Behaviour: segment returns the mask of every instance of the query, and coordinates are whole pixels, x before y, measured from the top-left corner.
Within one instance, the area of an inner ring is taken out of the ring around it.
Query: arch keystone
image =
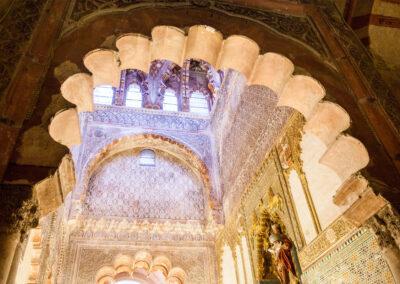
[[[351,136],[345,135],[341,135],[331,146],[324,154],[319,161],[322,164],[330,168],[341,178],[342,182],[349,178],[351,175],[365,167],[366,167],[369,161],[369,156],[367,151],[364,145],[357,139]]]
[[[61,86],[61,92],[63,97],[70,102],[76,105],[78,112],[84,112],[88,111],[89,112],[93,111],[94,107],[93,96],[93,82],[92,78],[89,74],[83,73],[78,73],[69,77],[65,80]]]
[[[152,29],[151,35],[152,33],[151,56],[151,61],[158,60],[168,60],[180,66],[182,66],[186,37],[183,31],[175,27],[171,26],[157,26]]]
[[[71,108],[63,111],[58,112],[52,120],[49,126],[49,133],[52,138],[57,142],[66,146],[70,148],[75,145],[79,145],[81,142],[81,136],[80,131],[79,120],[77,112],[75,108]]]
[[[117,39],[116,44],[119,51],[119,55],[121,63],[120,69],[137,69],[142,71],[148,74],[150,63],[150,42],[149,38],[143,35],[139,34],[124,34]]]
[[[217,62],[218,56],[222,45],[223,39],[222,34],[213,28],[208,26],[202,25],[198,25],[190,27],[188,34],[185,53],[185,60],[190,59],[198,59],[203,60],[209,63],[215,67]]]
[[[234,35],[227,38],[223,43],[217,69],[225,69],[230,68],[240,72],[245,75],[247,79],[249,79],[254,65],[259,55],[259,48],[258,44],[251,39],[244,36]]]
[[[110,85],[114,87],[119,87],[120,77],[120,71],[117,60],[118,56],[116,51],[105,49],[96,49],[86,54],[83,60],[86,68],[92,73],[93,77],[93,88],[102,85]]]
[[[334,103],[325,101],[317,104],[315,112],[311,116],[309,121],[305,124],[304,129],[305,132],[310,133],[316,136],[327,146],[331,144],[341,132],[347,129],[350,125],[350,118],[347,112],[340,106]]]
[[[289,79],[294,70],[294,66],[292,62],[287,58],[279,54],[273,53],[266,53],[258,58],[255,66],[252,72],[250,83],[252,85],[263,85],[268,87],[278,94],[281,93],[286,83]]]
[[[295,75],[288,81],[283,90],[278,102],[278,106],[288,106],[293,108],[302,113],[304,117],[308,120],[314,108],[317,104],[325,95],[325,90],[321,84],[318,81],[311,77],[302,75]]]

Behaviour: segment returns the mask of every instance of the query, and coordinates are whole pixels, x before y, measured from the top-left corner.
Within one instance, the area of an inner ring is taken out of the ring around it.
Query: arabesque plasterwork
[[[285,181],[285,177],[277,149],[273,148],[271,152],[264,159],[248,185],[241,193],[240,200],[228,217],[224,228],[221,233],[217,236],[217,255],[222,254],[222,247],[225,243],[230,247],[235,259],[235,246],[240,245],[240,237],[245,236],[249,243],[252,256],[251,260],[254,266],[256,279],[262,279],[262,275],[265,275],[263,264],[263,259],[260,255],[265,255],[264,250],[264,243],[267,237],[265,220],[266,216],[273,222],[283,227],[295,242],[297,247],[301,248],[303,245],[303,239],[299,223],[295,221],[297,217],[292,203],[290,192]],[[285,127],[283,133],[289,133],[287,129],[297,127],[296,120],[296,116],[290,118]]]
[[[130,150],[113,156],[112,160],[106,161],[91,177],[83,206],[83,215],[93,218],[102,218],[106,216],[110,218],[144,219],[187,220],[205,220],[205,202],[202,181],[193,173],[189,167],[170,155],[166,155],[161,152],[156,152],[156,166],[143,167],[139,163],[141,153]]]
[[[303,269],[305,270],[311,265],[324,255],[327,251],[336,245],[336,244],[350,236],[356,229],[354,225],[348,221],[344,217],[340,217],[316,237],[312,242],[302,249],[299,253],[299,260]]]
[[[90,283],[94,281],[94,276],[99,269],[103,266],[112,263],[113,259],[120,253],[133,255],[139,250],[145,249],[151,252],[152,255],[166,255],[176,265],[183,268],[188,275],[189,283],[198,284],[211,284],[215,282],[216,271],[212,269],[215,259],[212,243],[197,242],[196,244],[190,243],[159,243],[150,241],[142,242],[134,241],[121,243],[117,241],[101,242],[103,243],[94,246],[93,241],[72,241],[69,251],[68,257],[69,261],[66,270],[75,273],[67,275],[64,279],[65,283]]]

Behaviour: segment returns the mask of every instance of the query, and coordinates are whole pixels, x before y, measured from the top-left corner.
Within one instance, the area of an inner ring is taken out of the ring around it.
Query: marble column
[[[19,266],[21,262],[22,254],[22,245],[21,241],[19,241],[14,251],[14,255],[12,263],[9,271],[7,280],[7,284],[14,284],[15,282]]]
[[[31,228],[37,226],[38,217],[37,202],[33,195],[30,187],[9,185],[1,185],[0,188],[0,284],[13,283],[15,274],[9,272],[18,270],[18,264],[16,252],[20,244],[21,236],[27,232]]]
[[[3,284],[7,283],[7,281],[9,274],[13,261],[16,249],[20,241],[20,232],[14,233],[9,233],[5,232],[0,234],[0,283]]]

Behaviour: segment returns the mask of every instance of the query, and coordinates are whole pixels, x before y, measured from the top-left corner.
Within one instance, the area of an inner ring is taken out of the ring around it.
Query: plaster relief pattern
[[[289,107],[276,107],[277,96],[274,92],[267,88],[262,86],[252,86],[243,88],[243,83],[241,76],[237,76],[237,72],[233,71],[226,72],[226,77],[219,96],[229,98],[221,102],[222,106],[217,105],[216,112],[221,106],[235,113],[233,114],[225,114],[225,116],[215,115],[212,119],[212,128],[216,134],[218,130],[222,130],[222,134],[216,138],[220,145],[219,149],[221,174],[221,181],[225,194],[224,198],[225,212],[232,212],[232,208],[233,204],[238,205],[242,194],[258,169],[272,148],[274,144],[283,133],[282,129],[284,128],[293,112]],[[238,84],[242,87],[232,88]]]
[[[174,265],[183,268],[187,275],[186,283],[197,284],[207,284],[216,283],[215,278],[215,259],[213,251],[209,244],[202,244],[199,246],[189,246],[183,243],[174,243],[173,246],[167,245],[162,245],[155,243],[138,244],[122,245],[117,242],[107,243],[103,243],[99,246],[95,247],[87,243],[79,243],[77,242],[72,244],[68,271],[71,271],[66,276],[63,283],[94,283],[94,279],[97,271],[104,265],[110,265],[118,254],[130,255],[134,256],[137,251],[145,249],[149,251],[153,256],[164,255],[168,257]]]
[[[330,253],[304,272],[302,276],[302,283],[308,284],[315,283],[395,283],[391,272],[386,262],[383,258],[376,239],[369,229],[361,229],[354,235],[347,239],[345,243],[336,248]]]
[[[77,172],[82,174],[87,162],[103,148],[110,144],[115,140],[125,136],[135,135],[143,132],[161,134],[183,143],[196,152],[206,164],[210,170],[212,168],[211,141],[208,132],[209,120],[205,118],[198,118],[179,113],[173,115],[157,114],[158,111],[142,109],[124,108],[109,106],[96,106],[96,111],[89,113],[80,113],[80,120],[86,122],[83,131],[84,135],[79,156],[77,163]]]
[[[99,168],[90,179],[89,188],[84,205],[84,215],[95,217],[120,217],[145,219],[204,220],[204,203],[202,183],[187,166],[173,157],[156,152],[156,166],[140,166],[138,152],[127,151],[114,156]]]

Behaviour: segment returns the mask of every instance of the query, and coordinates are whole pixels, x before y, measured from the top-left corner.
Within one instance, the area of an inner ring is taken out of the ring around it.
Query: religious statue
[[[284,234],[282,232],[278,224],[273,224],[271,227],[271,233],[268,238],[269,246],[268,251],[274,256],[276,272],[282,284],[295,284],[299,282],[297,277],[295,268],[291,252],[293,245],[292,241]]]

